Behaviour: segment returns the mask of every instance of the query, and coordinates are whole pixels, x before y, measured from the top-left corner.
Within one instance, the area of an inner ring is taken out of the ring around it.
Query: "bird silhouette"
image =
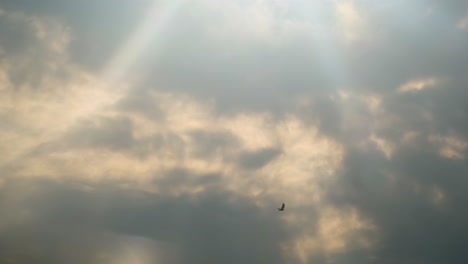
[[[277,209],[279,210],[277,211],[284,211],[285,207],[285,205],[286,204],[282,203],[282,207]]]

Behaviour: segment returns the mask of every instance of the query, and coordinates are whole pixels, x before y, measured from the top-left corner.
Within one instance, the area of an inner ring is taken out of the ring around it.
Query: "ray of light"
[[[158,41],[154,39],[160,37],[161,33],[182,3],[182,0],[155,0],[153,4],[149,7],[146,15],[137,28],[124,44],[119,48],[113,57],[103,69],[102,76],[105,81],[110,84],[118,82],[122,80],[133,65],[135,64],[145,51],[147,51],[151,44],[158,45]],[[153,49],[159,47],[152,47]]]
[[[131,68],[135,65],[145,52],[151,48],[153,50],[160,48],[163,37],[163,30],[182,4],[184,0],[154,0],[151,4],[142,20],[133,32],[119,48],[102,70],[99,79],[101,83],[94,88],[91,94],[86,94],[84,102],[81,102],[80,108],[75,115],[75,120],[82,116],[86,116],[95,112],[109,104],[116,101],[116,97],[125,92],[125,81]]]

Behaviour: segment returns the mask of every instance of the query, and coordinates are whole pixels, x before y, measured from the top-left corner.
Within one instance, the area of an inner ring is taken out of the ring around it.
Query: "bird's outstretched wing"
[[[283,202],[281,208],[278,208],[279,211],[284,211],[285,205]]]

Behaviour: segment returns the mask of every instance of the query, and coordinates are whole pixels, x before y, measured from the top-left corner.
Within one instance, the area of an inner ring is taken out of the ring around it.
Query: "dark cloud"
[[[338,184],[333,190],[333,199],[340,204],[351,205],[356,207],[365,215],[369,216],[379,228],[380,238],[375,254],[378,263],[439,263],[444,261],[457,262],[465,262],[468,256],[462,248],[465,243],[468,229],[464,223],[468,216],[464,211],[464,204],[468,198],[461,189],[467,184],[465,178],[468,168],[465,161],[444,158],[438,155],[437,151],[428,141],[421,141],[414,145],[403,147],[396,153],[394,160],[388,160],[381,154],[375,151],[364,152],[354,149],[348,149],[344,164],[344,174]]]
[[[4,36],[8,35],[8,38],[3,38],[0,40],[0,44],[5,53],[1,55],[3,57],[7,55],[10,56],[14,56],[23,53],[27,50],[31,43],[36,43],[35,33],[32,27],[25,21],[17,21],[4,15],[1,15],[0,18],[2,22],[0,27],[0,31]]]
[[[446,85],[444,85],[434,91],[430,96],[431,112],[433,112],[436,129],[438,133],[445,134],[452,132],[454,132],[468,141],[468,124],[465,117],[468,116],[468,107],[464,98],[467,98],[468,92],[465,85],[468,83],[468,78],[461,74],[456,76]]]
[[[341,126],[342,126],[344,118],[344,111],[348,111],[344,107],[335,101],[334,101],[329,97],[321,96],[316,98],[309,104],[300,108],[298,111],[298,114],[305,122],[316,125],[324,135],[335,138],[341,138],[344,132]]]
[[[372,17],[369,21],[372,41],[362,47],[353,46],[345,53],[352,79],[349,84],[355,89],[373,91],[392,91],[408,80],[429,76],[452,77],[468,60],[464,47],[468,40],[466,35],[457,30],[457,18],[453,15],[459,4],[446,2],[434,4],[429,1],[422,1],[411,5],[401,2],[396,2],[386,6],[381,3],[375,4],[381,8],[370,8]]]
[[[163,191],[170,191],[174,189],[181,188],[196,189],[200,187],[210,191],[215,191],[218,189],[222,189],[222,183],[221,175],[212,173],[210,174],[195,174],[185,169],[179,168],[175,168],[161,173],[157,173],[154,183],[157,186],[161,186]]]
[[[14,202],[8,203],[10,210],[3,204],[2,211],[18,217],[25,213],[29,219],[12,223],[8,226],[2,226],[1,244],[8,244],[7,248],[2,248],[0,259],[14,262],[32,261],[36,263],[79,263],[83,261],[90,263],[99,263],[99,253],[105,253],[125,259],[126,250],[135,244],[119,245],[119,237],[140,237],[152,242],[144,253],[157,258],[152,261],[166,258],[172,263],[213,263],[217,262],[230,263],[282,263],[279,245],[286,235],[282,230],[279,215],[263,210],[253,205],[246,199],[220,189],[193,196],[168,197],[139,191],[119,188],[114,185],[93,186],[91,190],[85,191],[75,185],[47,182],[34,182],[21,183],[18,182],[4,185],[5,191],[2,196]],[[152,256],[154,248],[160,242],[163,247],[156,247],[160,254]],[[26,196],[21,199],[16,199],[22,194]]]
[[[108,1],[67,1],[47,0],[39,3],[35,1],[25,0],[17,1],[3,0],[0,7],[12,11],[17,11],[36,16],[44,16],[53,17],[70,27],[74,37],[70,47],[70,51],[73,61],[93,70],[97,70],[104,66],[110,59],[121,43],[131,34],[142,18],[151,1],[147,0],[127,1],[128,0]]]
[[[268,149],[263,149],[256,151],[241,153],[239,159],[240,165],[246,169],[255,170],[255,169],[259,169],[266,165],[279,155],[281,154],[281,150],[274,148],[266,148]]]
[[[224,154],[225,151],[234,148],[239,148],[240,144],[238,138],[234,135],[230,133],[226,132],[209,132],[201,130],[197,130],[190,133],[190,135],[194,143],[196,149],[193,155],[197,157],[209,158],[213,158]]]
[[[155,59],[144,65],[142,70],[145,74],[147,87],[162,90],[188,93],[203,101],[214,98],[217,109],[222,111],[271,110],[280,115],[284,111],[293,107],[291,100],[298,96],[307,94],[312,95],[321,94],[332,88],[333,82],[328,79],[319,62],[319,56],[310,50],[310,46],[315,46],[310,40],[294,39],[290,42],[279,47],[264,47],[260,44],[253,47],[231,47],[229,40],[213,46],[213,42],[217,41],[215,36],[207,39],[197,40],[198,44],[180,49],[172,49],[173,46],[166,48],[163,54],[155,54]],[[204,28],[199,28],[189,33],[193,40],[206,33]],[[185,33],[176,31],[180,34],[184,34],[184,40],[179,40],[183,43],[193,42]]]
[[[133,90],[127,96],[123,98],[118,102],[116,107],[126,112],[134,112],[140,114],[149,118],[153,120],[160,121],[164,121],[165,117],[164,111],[158,104],[158,100],[149,94],[147,90]]]
[[[26,16],[20,12],[16,13],[4,12],[0,17],[0,34],[4,36],[9,36],[0,39],[0,61],[3,69],[8,72],[7,79],[15,90],[26,89],[36,89],[46,82],[46,76],[53,75],[59,80],[68,80],[70,77],[70,68],[62,64],[64,57],[60,49],[66,45],[68,35],[65,27],[52,20],[38,20],[34,18]],[[50,45],[49,40],[44,38],[49,38],[54,39],[54,47]],[[39,33],[41,27],[45,30]],[[4,8],[1,4],[0,8]],[[63,67],[56,67],[59,65]],[[41,33],[45,35],[41,36]]]
[[[115,118],[103,117],[91,120],[84,120],[76,125],[75,127],[71,128],[63,141],[71,145],[67,147],[89,147],[87,148],[102,147],[116,150],[123,149],[129,149],[134,145],[135,141],[132,134],[133,129],[132,122],[126,118]]]

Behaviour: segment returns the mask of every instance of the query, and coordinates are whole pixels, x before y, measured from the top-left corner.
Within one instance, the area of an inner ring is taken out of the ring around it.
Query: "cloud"
[[[460,29],[464,30],[468,28],[468,16],[466,16],[461,19],[460,20],[457,25],[459,29]]]
[[[365,26],[369,23],[365,21],[363,12],[358,11],[358,9],[353,1],[336,1],[336,12],[341,25],[343,31],[343,35],[346,41],[351,42],[358,40],[367,32]]]
[[[10,216],[22,216],[14,225],[2,226],[2,243],[12,242],[0,257],[4,260],[21,261],[33,261],[41,263],[60,263],[64,262],[79,263],[86,261],[90,263],[99,263],[103,261],[143,261],[144,263],[166,261],[173,263],[185,263],[189,261],[195,263],[218,262],[235,263],[239,258],[248,262],[261,262],[282,263],[278,246],[283,233],[279,221],[264,221],[272,216],[271,212],[259,210],[245,199],[220,191],[199,196],[165,197],[149,193],[128,190],[124,193],[114,186],[103,186],[90,190],[82,190],[75,185],[45,181],[41,182],[22,182],[17,181],[9,184],[2,196],[9,201],[10,210],[3,206],[2,210],[8,211]],[[24,193],[28,195],[20,200],[18,196]],[[27,190],[32,187],[34,191]]]
[[[429,79],[416,80],[408,82],[399,87],[399,92],[404,93],[413,92],[417,92],[431,87],[437,84],[438,81],[434,78],[427,78]]]
[[[325,175],[331,175],[340,159],[340,147],[332,140],[320,135],[315,127],[304,123],[293,115],[278,118],[266,112],[221,113],[188,94],[137,90],[109,90],[97,74],[88,71],[68,60],[67,41],[59,49],[55,44],[63,37],[49,32],[50,26],[38,27],[43,18],[35,18],[38,24],[28,24],[29,17],[21,13],[19,22],[7,20],[14,26],[18,23],[32,32],[30,46],[24,48],[44,55],[38,63],[46,64],[57,63],[68,72],[64,77],[56,68],[38,73],[43,81],[25,78],[12,83],[5,80],[2,115],[8,126],[0,135],[4,143],[2,169],[5,174],[2,189],[7,190],[4,207],[11,217],[2,219],[2,233],[17,242],[2,253],[2,258],[17,261],[61,262],[65,261],[88,262],[110,259],[131,249],[118,249],[130,243],[147,261],[157,257],[149,249],[158,247],[159,243],[174,245],[162,249],[162,254],[177,255],[200,262],[215,261],[229,262],[243,252],[246,262],[280,262],[298,238],[287,229],[303,229],[293,224],[300,219],[313,219],[317,216],[299,212],[283,222],[272,209],[286,198],[293,208],[333,207],[322,203],[318,184]],[[14,65],[17,59],[28,62],[29,56],[19,53],[18,57],[7,57],[4,63]],[[8,81],[15,73],[15,69],[4,67],[2,73]],[[33,251],[33,245],[39,240],[46,240],[41,251]],[[169,210],[162,222],[154,222],[159,212]],[[305,194],[317,189],[313,201],[304,200]],[[60,28],[58,22],[47,18],[53,29]],[[185,216],[171,213],[172,208],[180,208]],[[140,198],[136,201],[124,194],[129,191]],[[260,240],[242,240],[253,234]],[[152,204],[152,200],[165,201],[162,205]],[[172,222],[181,217],[187,218],[180,223]],[[20,248],[32,249],[27,253],[21,253]],[[218,243],[218,239],[230,239],[225,243]],[[171,252],[173,246],[180,251],[176,254]],[[316,235],[311,233],[306,236],[312,240]],[[102,204],[102,199],[115,202]],[[211,254],[214,247],[219,254]],[[205,243],[200,241],[204,237],[209,240]],[[345,242],[347,235],[339,238]],[[316,209],[319,216],[322,209]]]
[[[255,152],[247,153],[242,153],[240,159],[240,163],[246,168],[251,169],[255,169],[260,168],[264,166],[272,160],[278,155],[280,154],[280,151],[276,149],[264,149]]]
[[[76,124],[76,128],[71,128],[66,137],[65,141],[72,145],[94,148],[99,147],[107,147],[113,149],[129,148],[133,144],[134,140],[132,133],[132,124],[130,120],[123,118],[114,118],[104,117],[96,120],[85,120],[80,123]]]
[[[468,146],[468,143],[462,140],[452,137],[430,136],[429,141],[440,146],[440,152],[439,150],[440,155],[446,158],[459,159],[465,159],[465,155],[464,154],[466,148],[467,150]]]
[[[0,178],[1,200],[0,235],[1,261],[64,263],[134,262],[199,263],[364,263],[463,262],[465,258],[466,216],[463,212],[468,137],[466,92],[466,34],[452,27],[460,17],[458,0],[440,4],[427,1],[412,4],[386,1],[377,3],[346,1],[307,3],[300,1],[208,1],[182,2],[177,12],[167,13],[167,23],[158,31],[147,50],[138,50],[144,56],[115,84],[103,75],[118,49],[140,24],[149,1],[121,1],[119,5],[47,1],[40,5],[30,2],[4,1],[0,15],[0,42]],[[284,201],[287,211],[280,213],[275,209]]]

